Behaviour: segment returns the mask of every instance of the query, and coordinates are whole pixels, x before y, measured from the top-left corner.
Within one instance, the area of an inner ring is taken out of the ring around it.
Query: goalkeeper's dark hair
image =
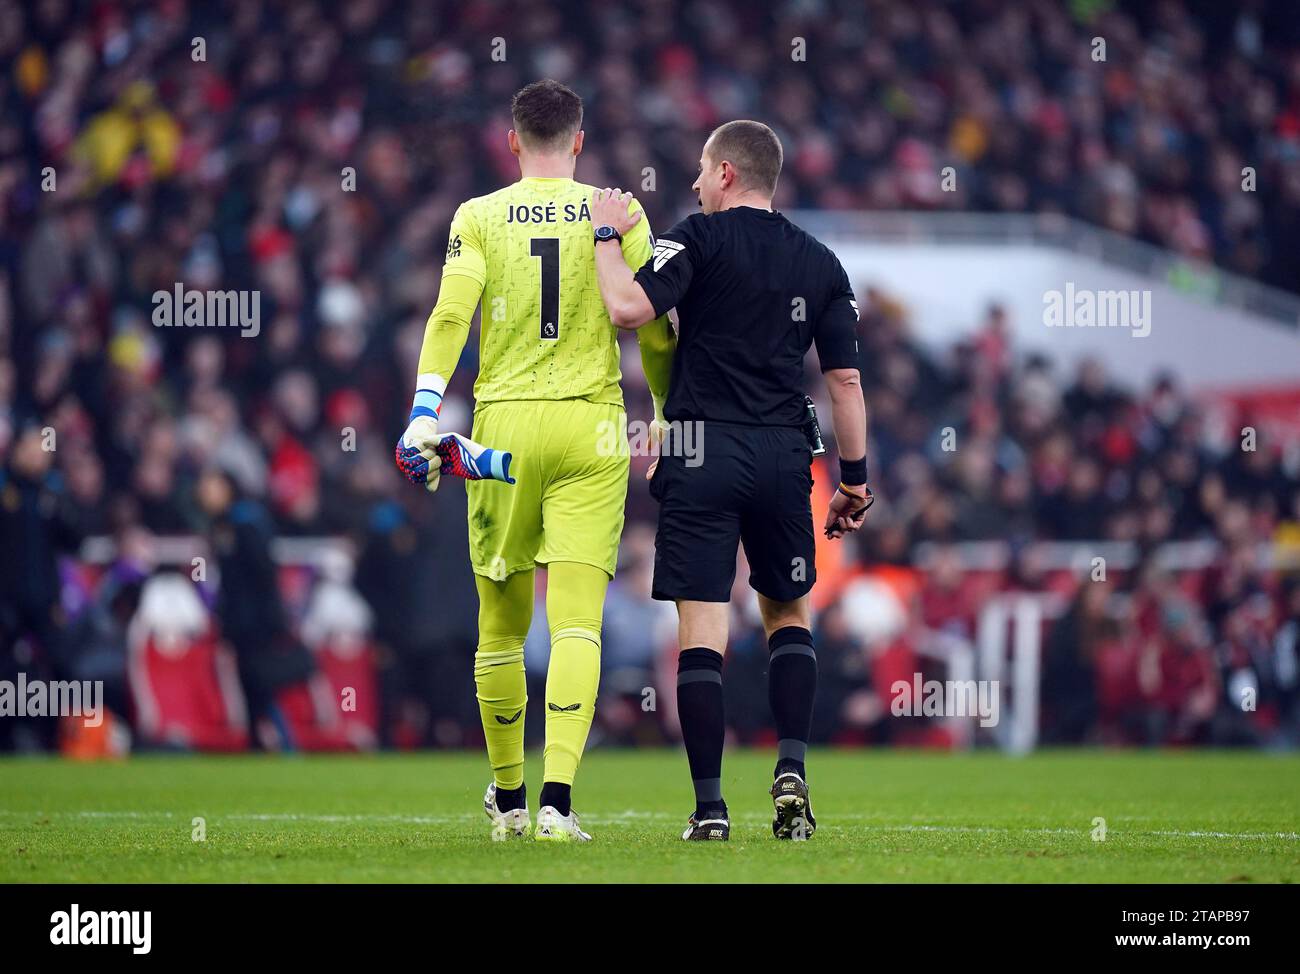
[[[774,196],[783,162],[783,150],[780,140],[770,127],[760,122],[749,120],[737,120],[726,123],[714,130],[709,139],[708,156],[715,166],[725,160],[733,165],[743,186],[769,197]]]
[[[511,108],[514,127],[521,141],[527,148],[542,151],[566,150],[581,127],[583,118],[583,102],[578,94],[562,83],[549,79],[544,79],[532,83],[519,90],[513,98]]]

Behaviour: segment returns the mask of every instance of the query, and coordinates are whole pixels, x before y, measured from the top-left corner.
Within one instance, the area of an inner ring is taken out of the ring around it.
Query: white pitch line
[[[360,823],[411,825],[463,824],[477,817],[472,815],[434,816],[365,813],[345,814],[259,813],[229,813],[209,817],[211,821],[296,822],[331,824]],[[825,817],[822,824],[852,824],[870,831],[910,833],[1076,835],[1082,837],[1090,834],[1090,828],[1030,827],[991,827],[930,824],[879,824],[877,816],[847,816]],[[1191,839],[1198,838],[1233,840],[1271,840],[1300,841],[1300,832],[1231,832],[1200,830],[1128,830],[1111,827],[1107,832],[1112,836],[1154,836]],[[92,810],[49,812],[0,809],[0,817],[47,817],[144,820],[149,819],[184,819],[190,816],[178,812],[126,810]],[[589,819],[594,824],[622,824],[639,821],[658,822],[676,822],[680,817],[667,813],[626,810]],[[769,820],[764,816],[746,815],[734,817],[733,821],[747,825],[764,824]]]
[[[1165,836],[1179,836],[1205,838],[1252,839],[1263,839],[1276,838],[1294,841],[1300,839],[1300,833],[1290,832],[1266,833],[1233,833],[1213,831],[1187,831],[1153,830],[1141,834]]]

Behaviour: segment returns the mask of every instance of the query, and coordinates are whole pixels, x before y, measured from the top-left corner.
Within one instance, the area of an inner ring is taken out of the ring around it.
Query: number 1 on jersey
[[[558,238],[530,238],[530,252],[531,256],[540,258],[540,338],[544,340],[557,340],[559,336],[559,296],[560,242]]]

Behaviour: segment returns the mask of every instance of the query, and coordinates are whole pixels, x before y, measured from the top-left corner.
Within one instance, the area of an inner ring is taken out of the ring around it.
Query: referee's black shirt
[[[804,423],[803,362],[809,347],[815,343],[821,370],[859,367],[856,305],[846,273],[833,252],[777,212],[741,206],[710,214],[693,214],[656,239],[653,255],[635,276],[659,316],[676,306],[680,330],[664,417],[669,421],[707,421],[765,426],[800,426]]]

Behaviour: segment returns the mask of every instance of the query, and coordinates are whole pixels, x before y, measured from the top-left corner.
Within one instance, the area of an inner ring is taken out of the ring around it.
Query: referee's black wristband
[[[860,459],[851,461],[840,458],[840,479],[843,484],[856,486],[867,484],[867,473],[866,460],[865,456]]]

